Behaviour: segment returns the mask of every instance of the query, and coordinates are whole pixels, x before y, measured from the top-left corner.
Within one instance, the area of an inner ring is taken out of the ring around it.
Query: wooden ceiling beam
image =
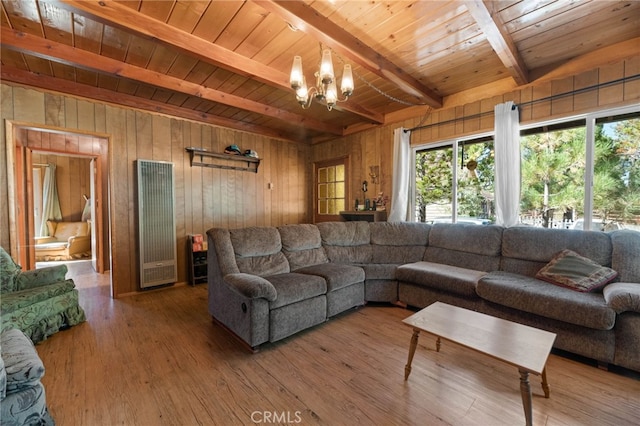
[[[403,71],[401,67],[397,66],[344,29],[320,14],[310,6],[300,1],[260,0],[251,0],[266,10],[279,16],[285,21],[329,46],[337,52],[347,57],[362,67],[383,78],[390,81],[406,93],[412,96],[419,102],[438,108],[442,106],[442,97],[427,87],[418,80]]]
[[[290,91],[294,95],[289,83],[289,76],[285,73],[203,39],[158,20],[152,18],[114,1],[61,0],[57,3],[66,10],[107,25],[116,27],[144,38],[160,42],[189,56],[195,57],[202,61],[250,79],[254,79],[269,86]],[[384,122],[383,114],[369,110],[351,101],[340,105],[340,109],[349,112],[374,123],[380,124]]]
[[[243,122],[189,109],[113,91],[57,78],[38,74],[3,65],[0,69],[0,78],[5,81],[38,88],[58,93],[62,93],[81,98],[87,98],[111,104],[168,115],[174,117],[210,124],[279,139],[300,142],[300,139],[290,134],[266,127]]]
[[[186,94],[281,120],[290,124],[302,126],[312,129],[342,136],[344,130],[340,127],[328,124],[321,121],[296,114],[264,104],[223,92],[167,75],[132,65],[90,52],[21,32],[2,26],[0,43],[7,48],[57,62],[86,69],[130,79],[142,83]]]
[[[491,46],[507,69],[509,73],[519,86],[529,83],[529,75],[528,70],[512,38],[505,29],[505,26],[498,14],[493,14],[489,9],[483,0],[473,0],[464,2],[470,13],[485,35]]]

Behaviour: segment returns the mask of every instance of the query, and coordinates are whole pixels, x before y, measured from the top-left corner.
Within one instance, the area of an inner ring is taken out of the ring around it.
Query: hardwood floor
[[[207,312],[206,285],[169,288],[115,300],[109,298],[108,276],[96,276],[96,285],[80,289],[81,302],[89,321],[55,335],[36,347],[47,369],[44,380],[49,408],[58,425],[249,425],[253,424],[384,425],[520,425],[525,423],[516,368],[444,341],[440,353],[435,352],[435,342],[425,334],[421,337],[408,382],[403,376],[412,330],[400,322],[413,312],[394,306],[369,306],[344,314],[322,325],[275,344],[267,345],[252,355],[224,330],[213,323]],[[532,376],[534,425],[640,425],[640,382],[634,374],[624,376],[552,354],[547,365],[551,397],[545,400],[538,376]]]

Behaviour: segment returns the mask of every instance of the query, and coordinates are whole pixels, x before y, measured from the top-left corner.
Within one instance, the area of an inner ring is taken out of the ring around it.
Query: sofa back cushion
[[[371,263],[370,229],[368,222],[352,221],[354,222],[323,222],[316,225],[320,232],[322,239],[322,244],[329,260],[334,263]]]
[[[640,232],[629,230],[617,230],[609,233],[612,244],[612,255],[611,268],[618,272],[618,280],[622,282],[627,282],[640,283]]]
[[[370,233],[372,256],[371,262],[375,264],[401,264],[417,262],[423,259],[428,240],[431,225],[423,223],[413,222],[373,222],[369,224],[370,228]]]
[[[234,229],[229,231],[231,241],[234,251],[239,272],[252,274],[260,276],[266,276],[290,272],[290,267],[288,262],[282,251],[282,247],[280,235],[278,231],[275,227],[247,227],[249,228]]]
[[[328,263],[328,259],[322,245],[322,241],[319,229],[315,225],[309,224],[298,224],[296,225],[286,225],[278,227],[282,243],[282,250],[289,263],[291,270],[294,271],[297,269],[313,265]]]
[[[564,249],[569,249],[603,266],[611,267],[612,246],[610,237],[606,232],[526,227],[512,227],[505,229],[503,236],[501,270],[533,277],[543,267],[557,254]]]
[[[432,226],[429,236],[429,240],[423,261],[438,263],[481,271],[492,271],[499,269],[502,240],[503,228],[496,225],[482,225],[458,223],[454,224],[437,223]]]

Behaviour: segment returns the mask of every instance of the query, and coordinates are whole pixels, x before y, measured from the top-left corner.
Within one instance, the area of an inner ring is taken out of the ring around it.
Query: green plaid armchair
[[[30,338],[35,345],[60,330],[80,323],[85,321],[85,314],[78,301],[78,292],[73,281],[65,278],[67,270],[66,264],[34,270],[22,271],[20,266],[16,264],[6,251],[0,246],[0,331],[16,328],[20,330]]]

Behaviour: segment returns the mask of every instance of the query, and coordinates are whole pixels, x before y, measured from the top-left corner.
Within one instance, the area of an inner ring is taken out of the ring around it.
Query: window
[[[521,132],[521,198],[520,207],[521,223],[549,228],[570,227],[584,210],[584,185],[586,162],[586,134],[585,119],[551,126],[538,127]]]
[[[633,229],[640,231],[640,118],[637,114],[633,115],[629,114],[599,119],[595,120],[595,147],[594,151],[593,192],[591,206],[592,217],[590,229],[613,230],[622,228]],[[575,227],[584,228],[584,223],[577,221]]]
[[[416,151],[415,172],[415,220],[421,222],[450,222],[491,223],[494,216],[493,200],[494,162],[492,137],[470,140],[461,140],[443,146]],[[454,149],[457,154],[454,162]]]
[[[316,206],[314,214],[314,222],[337,220],[340,212],[346,210],[347,189],[347,162],[345,158],[328,162],[318,163],[315,168]]]
[[[531,226],[598,230],[631,229],[640,231],[640,113],[636,106],[607,111],[583,117],[530,126],[521,130],[521,187],[520,222]],[[492,223],[495,219],[494,190],[494,157],[492,136],[466,140],[458,140],[426,148],[419,148],[415,150],[414,220],[428,222],[464,222],[482,224]]]

